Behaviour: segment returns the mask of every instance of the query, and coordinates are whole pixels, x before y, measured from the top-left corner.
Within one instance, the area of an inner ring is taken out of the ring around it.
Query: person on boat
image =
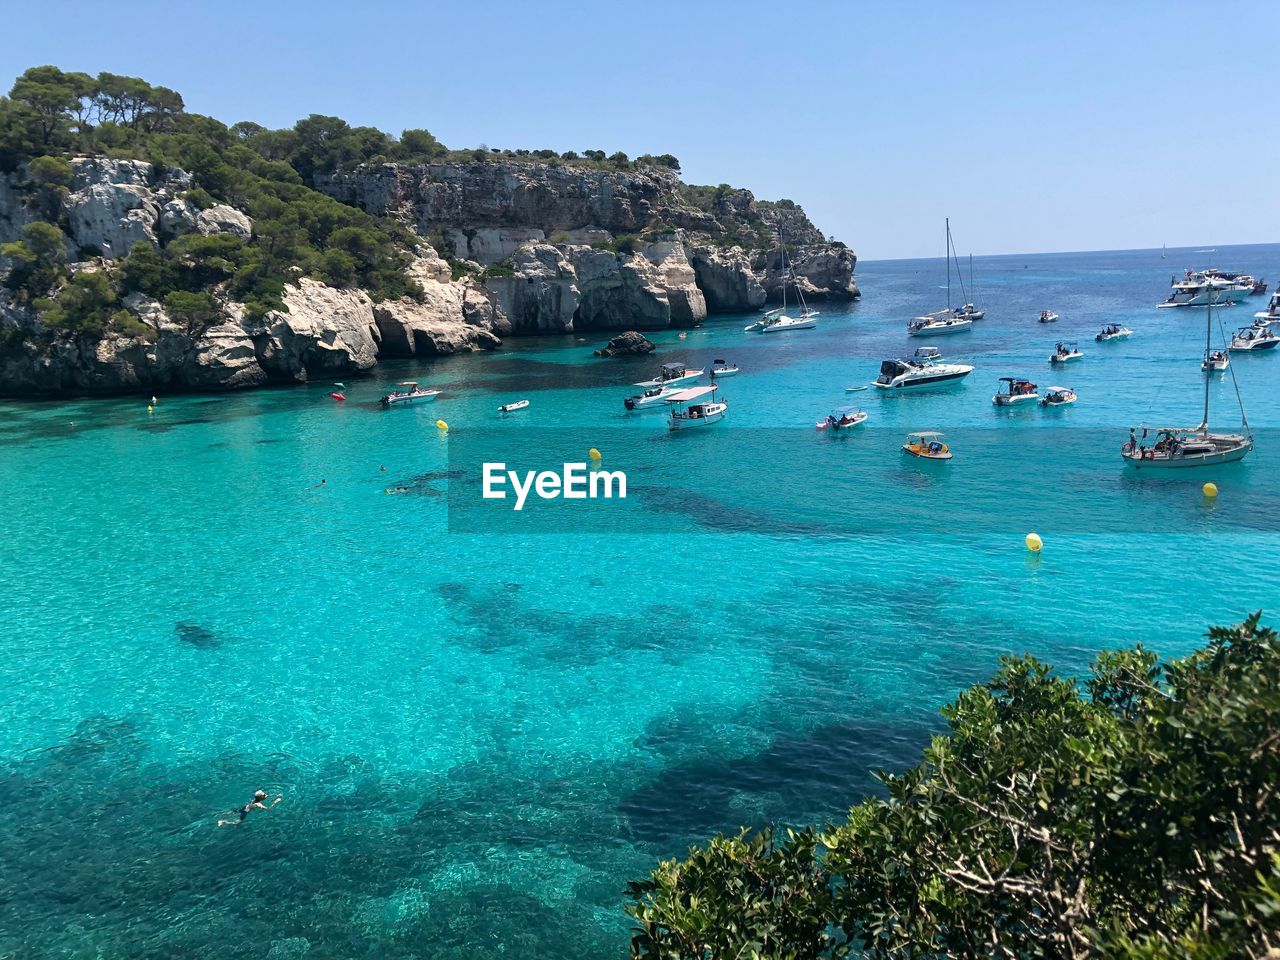
[[[276,794],[269,804],[265,802],[268,798],[266,791],[260,789],[255,792],[251,801],[231,812],[234,815],[238,815],[237,819],[218,820],[217,826],[237,825],[243,822],[251,810],[269,810],[283,800],[282,794]]]

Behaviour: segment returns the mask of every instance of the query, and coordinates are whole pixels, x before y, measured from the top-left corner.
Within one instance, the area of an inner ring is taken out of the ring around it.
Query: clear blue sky
[[[1280,240],[1280,117],[1276,114],[1276,45],[1280,40],[1280,3],[1110,3],[678,2],[406,2],[190,3],[143,0],[114,7],[58,1],[9,5],[2,16],[8,40],[0,47],[0,86],[31,64],[136,75],[181,91],[189,108],[231,122],[245,118],[280,127],[314,111],[393,131],[425,126],[448,145],[675,153],[691,182],[744,185],[763,198],[791,197],[803,205],[821,229],[845,239],[864,259],[941,255],[942,218],[950,215],[961,254],[1270,242]]]

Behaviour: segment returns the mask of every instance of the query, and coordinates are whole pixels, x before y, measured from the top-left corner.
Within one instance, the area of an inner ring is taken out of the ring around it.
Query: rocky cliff
[[[852,274],[857,260],[844,245],[826,243],[798,207],[758,203],[749,191],[720,189],[710,199],[695,195],[667,170],[615,172],[559,164],[488,160],[483,162],[412,165],[385,164],[344,174],[317,175],[314,186],[337,200],[401,223],[418,239],[409,272],[420,289],[412,297],[375,303],[360,289],[339,289],[299,276],[286,288],[283,308],[251,320],[242,305],[215,291],[220,316],[196,326],[170,318],[161,303],[133,294],[123,304],[136,323],[97,337],[45,329],[34,312],[0,286],[0,394],[235,388],[359,373],[385,357],[429,356],[497,347],[506,336],[593,330],[654,329],[697,324],[710,313],[752,310],[779,294],[783,280],[781,257],[765,246],[774,223],[784,223],[797,283],[813,299],[857,297]],[[51,211],[23,170],[0,175],[0,243],[15,240],[33,219],[59,223],[66,237],[71,273],[111,271],[139,243],[161,248],[184,234],[253,236],[254,224],[243,212],[225,204],[195,205],[198,183],[186,172],[136,160],[72,159],[73,176]],[[14,265],[0,258],[0,282]]]

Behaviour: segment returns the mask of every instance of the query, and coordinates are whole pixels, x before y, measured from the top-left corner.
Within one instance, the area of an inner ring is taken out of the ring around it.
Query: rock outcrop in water
[[[645,355],[654,351],[657,346],[637,331],[627,331],[612,338],[607,345],[594,351],[594,355],[598,357],[609,357],[633,355]]]
[[[768,246],[772,223],[784,225],[796,276],[807,298],[846,299],[858,296],[852,274],[857,260],[845,246],[826,242],[797,206],[757,202],[749,191],[720,189],[700,207],[674,172],[660,168],[612,171],[554,163],[488,159],[472,163],[388,164],[314,177],[315,188],[370,214],[399,221],[420,239],[408,273],[422,291],[411,297],[374,303],[367,293],[297,277],[286,289],[283,308],[252,319],[242,305],[215,291],[220,316],[195,328],[170,318],[160,303],[132,293],[122,303],[136,324],[98,336],[46,330],[33,310],[0,287],[0,393],[12,395],[238,388],[366,372],[382,357],[423,357],[497,348],[502,337],[602,330],[649,330],[698,324],[710,313],[754,310],[782,290],[781,260]],[[25,225],[39,218],[62,225],[71,273],[112,270],[138,243],[160,248],[185,235],[253,237],[253,220],[228,204],[195,205],[196,179],[183,170],[135,160],[72,158],[72,176],[54,211],[36,211],[33,188],[21,170],[0,175],[0,244],[18,239]],[[0,281],[14,266],[0,258]]]

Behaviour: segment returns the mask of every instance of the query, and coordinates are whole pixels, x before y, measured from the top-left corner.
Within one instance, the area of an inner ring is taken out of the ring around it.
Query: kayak
[[[529,406],[530,401],[526,399],[522,399],[511,403],[502,405],[498,408],[500,413],[505,413],[523,409]]]
[[[345,401],[346,398],[344,394],[338,392],[334,392],[330,394],[332,398],[339,401]]]

